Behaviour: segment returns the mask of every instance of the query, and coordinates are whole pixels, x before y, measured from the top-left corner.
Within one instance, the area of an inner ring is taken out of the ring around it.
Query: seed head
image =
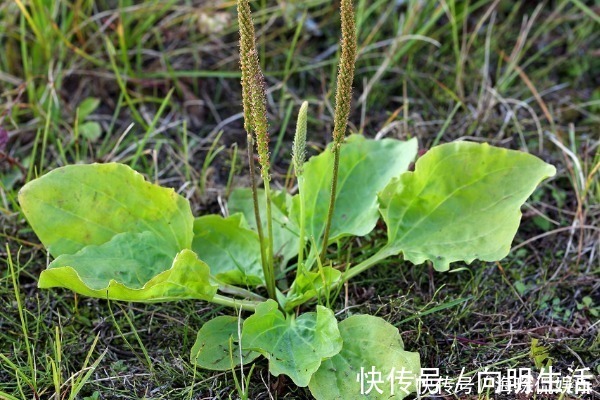
[[[253,134],[256,143],[262,178],[268,178],[269,164],[269,156],[268,147],[269,141],[266,105],[266,93],[264,79],[256,49],[255,32],[248,0],[238,0],[237,6],[238,10],[238,19],[240,35],[240,63],[242,75],[241,79],[244,116],[244,126],[249,135]]]
[[[336,104],[334,120],[334,130],[333,134],[334,148],[341,144],[345,136],[347,123],[350,111],[352,95],[352,86],[354,73],[357,43],[356,42],[356,37],[354,15],[352,0],[341,0],[341,26],[342,30],[341,51],[337,81],[336,100]]]

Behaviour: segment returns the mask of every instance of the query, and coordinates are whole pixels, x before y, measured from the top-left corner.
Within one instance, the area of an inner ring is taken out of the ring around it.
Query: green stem
[[[216,279],[215,278],[215,283],[219,284],[219,290],[227,294],[237,296],[248,299],[258,301],[266,301],[266,298],[246,289],[240,288],[240,287],[224,283]]]
[[[263,174],[263,180],[266,199],[267,237],[267,250],[266,255],[267,259],[266,268],[264,268],[265,278],[268,293],[270,298],[277,301],[276,292],[276,284],[274,270],[274,247],[272,219],[271,204],[271,194],[268,174]]]
[[[303,304],[313,300],[321,298],[329,292],[334,292],[338,288],[357,275],[361,273],[385,259],[395,254],[388,246],[385,246],[377,252],[365,260],[353,267],[352,267],[343,273],[339,281],[330,286],[324,287],[313,297],[306,300]]]
[[[235,299],[217,294],[210,300],[210,302],[230,307],[237,309],[242,309],[248,311],[255,311],[256,308],[261,302],[247,300],[243,300]]]
[[[304,179],[302,175],[297,177],[298,181],[298,185],[300,204],[300,220],[299,243],[298,255],[297,270],[297,274],[304,261],[305,235],[305,215],[304,196],[303,189]]]
[[[324,264],[325,255],[327,250],[330,231],[333,214],[334,213],[336,196],[338,179],[339,161],[340,147],[341,147],[339,143],[334,142],[333,145],[334,158],[333,173],[329,205],[326,225],[323,238],[323,243],[320,256],[321,263]]]
[[[352,267],[343,273],[338,285],[341,285],[348,281],[357,275],[363,272],[369,268],[377,264],[383,260],[395,254],[388,246],[384,246],[377,252],[365,260],[355,266]]]
[[[255,175],[254,176],[255,167],[253,150],[254,146],[254,141],[252,136],[248,133],[247,137],[248,143],[248,153],[250,172],[250,176],[254,209],[257,231],[259,237],[260,247],[261,263],[265,280],[269,282],[268,277],[267,279],[269,269],[268,264],[268,258],[267,260],[264,238],[258,198],[258,192]],[[271,296],[268,283],[267,282],[267,289],[269,292],[269,297]]]

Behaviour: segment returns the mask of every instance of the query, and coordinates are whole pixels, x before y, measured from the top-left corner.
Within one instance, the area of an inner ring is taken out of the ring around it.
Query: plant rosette
[[[292,156],[298,191],[295,195],[270,189],[265,85],[255,45],[254,29],[248,0],[238,0],[244,125],[247,132],[251,187],[234,191],[228,200],[229,216],[205,215],[194,219],[189,202],[173,190],[151,184],[129,167],[118,163],[65,166],[25,184],[18,197],[25,216],[53,259],[39,279],[40,288],[63,287],[88,296],[121,301],[157,302],[198,299],[235,308],[236,316],[218,316],[200,327],[190,360],[204,369],[227,371],[265,356],[271,375],[287,375],[297,386],[308,387],[317,400],[378,399],[400,399],[416,390],[420,367],[419,353],[406,351],[397,328],[377,316],[355,315],[338,322],[330,306],[343,284],[389,257],[418,264],[430,261],[437,271],[447,271],[452,262],[495,261],[506,257],[521,220],[521,206],[542,180],[555,174],[555,168],[530,154],[476,143],[456,142],[433,147],[415,162],[418,148],[416,139],[402,141],[393,139],[373,140],[356,134],[345,138],[357,47],[352,0],[340,1],[342,36],[332,144],[323,152],[304,163],[308,104],[301,105]],[[380,218],[387,225],[387,242],[353,266],[326,255],[328,247],[345,239],[370,235]],[[365,370],[400,371],[412,378],[392,394],[375,390],[363,395],[357,385]],[[253,151],[257,150],[263,189],[257,189]],[[251,313],[243,320],[241,310]]]
[[[351,278],[387,258],[403,259],[416,264],[431,262],[437,271],[446,271],[452,262],[495,261],[506,257],[520,222],[522,205],[542,180],[555,174],[554,167],[529,154],[478,143],[454,142],[432,148],[416,161],[414,171],[407,170],[417,155],[417,140],[400,141],[394,139],[372,140],[354,134],[346,139],[340,150],[337,192],[328,245],[347,237],[369,235],[381,217],[387,226],[387,244],[358,263],[340,271],[337,261],[329,258],[324,266],[319,259],[327,215],[327,204],[334,153],[328,149],[304,163],[300,193],[272,192],[273,251],[285,268],[297,261],[301,229],[306,258],[291,279],[288,291],[277,290],[277,301],[263,297],[265,280],[261,267],[261,247],[250,189],[237,189],[228,200],[230,216],[207,215],[194,219],[188,201],[173,190],[154,185],[128,166],[116,163],[66,166],[52,171],[24,185],[18,196],[24,215],[53,259],[39,279],[40,288],[63,287],[87,296],[120,301],[157,302],[198,299],[250,311],[246,319],[230,316],[218,316],[201,327],[191,353],[191,360],[202,368],[225,371],[266,356],[272,375],[286,375],[298,386],[307,386],[317,399],[349,399],[365,397],[357,392],[356,377],[363,367],[412,371],[416,380],[420,366],[418,353],[406,351],[397,329],[382,319],[366,315],[354,315],[338,323],[328,304],[339,288]],[[368,398],[390,398],[373,391]],[[263,200],[260,212],[266,214]],[[400,399],[407,393],[395,393]]]

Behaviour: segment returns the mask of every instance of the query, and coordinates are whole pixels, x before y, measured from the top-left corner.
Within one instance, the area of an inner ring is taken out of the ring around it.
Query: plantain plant
[[[455,142],[434,147],[416,161],[413,172],[408,169],[417,156],[417,140],[371,140],[359,135],[346,136],[356,53],[354,15],[351,0],[341,0],[342,41],[337,84],[333,139],[327,150],[305,162],[308,104],[300,106],[292,159],[299,192],[293,195],[270,188],[269,142],[264,78],[259,64],[249,0],[238,0],[244,125],[247,132],[251,187],[234,191],[228,201],[229,216],[207,215],[194,218],[188,201],[172,190],[151,184],[128,166],[116,163],[64,166],[26,184],[18,194],[25,216],[53,259],[39,279],[39,288],[63,287],[87,296],[123,301],[156,302],[199,299],[245,311],[248,316],[218,316],[201,326],[191,353],[192,362],[209,370],[228,370],[266,356],[272,375],[286,374],[297,386],[308,387],[317,399],[362,399],[357,382],[367,368],[387,373],[404,369],[411,381],[393,393],[372,391],[368,398],[402,398],[416,389],[420,366],[419,353],[406,351],[397,329],[382,319],[367,315],[354,315],[338,323],[330,304],[344,283],[387,258],[402,259],[418,264],[430,261],[438,272],[448,270],[451,262],[494,261],[506,257],[520,221],[520,207],[544,178],[554,175],[554,167],[529,154],[477,143]],[[365,236],[372,232],[381,217],[387,226],[387,242],[355,265],[329,255],[328,248],[343,238]],[[255,178],[254,149],[258,155],[262,190]]]

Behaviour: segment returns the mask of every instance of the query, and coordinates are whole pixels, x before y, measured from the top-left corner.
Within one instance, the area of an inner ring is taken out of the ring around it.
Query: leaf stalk
[[[210,302],[238,309],[242,309],[246,311],[255,311],[256,307],[263,302],[247,300],[234,299],[223,295],[216,294],[210,301]]]

